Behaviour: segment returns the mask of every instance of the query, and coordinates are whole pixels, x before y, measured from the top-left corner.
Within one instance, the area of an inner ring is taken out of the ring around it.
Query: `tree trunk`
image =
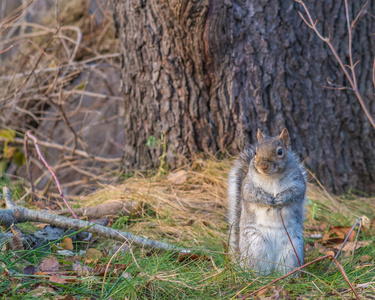
[[[213,154],[219,151],[239,152],[246,143],[255,141],[257,128],[270,135],[279,134],[283,127],[287,127],[291,136],[293,148],[322,183],[333,192],[340,193],[352,188],[371,193],[375,193],[375,131],[371,126],[352,91],[348,90],[327,89],[327,79],[339,86],[349,85],[330,51],[302,20],[298,13],[303,7],[293,0],[265,0],[261,1],[227,0],[115,0],[115,17],[123,58],[123,82],[125,106],[125,130],[126,136],[124,161],[128,168],[148,168],[159,163],[162,148],[145,146],[151,135],[158,139],[165,132],[167,142],[166,159],[171,168],[178,166],[183,160],[200,151]],[[353,44],[354,60],[360,60],[356,68],[359,90],[363,95],[372,115],[375,116],[375,104],[373,100],[372,65],[375,49],[374,38],[375,22],[367,11],[375,12],[375,1],[370,0],[354,31]],[[330,36],[340,56],[348,65],[348,47],[344,0],[306,1],[313,18],[320,21],[318,27],[324,36]],[[352,21],[361,9],[362,2],[351,0],[349,4],[349,14]]]

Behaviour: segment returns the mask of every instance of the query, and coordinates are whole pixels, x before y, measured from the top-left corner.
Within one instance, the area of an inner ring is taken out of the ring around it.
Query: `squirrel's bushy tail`
[[[241,193],[242,183],[248,172],[249,167],[251,159],[254,157],[255,153],[253,146],[248,146],[241,154],[239,158],[235,161],[234,165],[231,170],[228,177],[228,217],[230,236],[230,248],[233,253],[237,253],[239,249],[238,250],[239,238],[239,221],[241,213]]]

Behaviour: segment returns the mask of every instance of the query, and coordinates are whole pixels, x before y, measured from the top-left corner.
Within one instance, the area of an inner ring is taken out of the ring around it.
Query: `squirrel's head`
[[[265,137],[258,128],[257,136],[258,142],[255,148],[254,165],[255,169],[262,175],[273,175],[282,172],[285,168],[287,163],[288,157],[288,152],[290,149],[290,139],[288,131],[285,127],[279,136],[271,137]]]

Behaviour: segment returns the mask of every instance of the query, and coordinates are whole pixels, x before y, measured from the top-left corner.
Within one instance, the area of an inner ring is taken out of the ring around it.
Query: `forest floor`
[[[252,296],[250,294],[281,276],[274,273],[266,277],[259,277],[243,269],[226,255],[228,236],[228,226],[226,222],[226,200],[227,176],[232,160],[196,159],[191,166],[168,174],[158,169],[152,174],[137,173],[116,185],[104,185],[96,192],[75,201],[74,208],[91,206],[108,201],[134,201],[134,209],[129,216],[109,216],[111,227],[152,239],[192,249],[193,255],[182,256],[172,252],[159,251],[126,245],[120,250],[121,243],[100,238],[88,247],[88,242],[74,242],[70,251],[56,252],[63,247],[60,240],[53,242],[47,247],[29,250],[0,249],[0,299],[222,299],[235,299],[248,297],[254,299],[355,299],[343,276],[335,264],[330,268],[331,260],[326,259],[304,267],[303,278],[288,277]],[[328,193],[323,188],[309,183],[306,217],[304,230],[306,251],[305,263],[328,254],[336,254],[352,226],[360,216],[365,222],[358,237],[357,250],[353,253],[356,238],[354,233],[350,235],[349,240],[338,259],[355,289],[361,299],[375,299],[375,218],[375,199],[359,195],[357,191],[339,197]],[[0,185],[8,184],[15,199],[22,197],[22,188],[3,180]],[[33,232],[44,224],[18,224],[22,232]],[[26,207],[42,207],[24,198],[22,205]]]

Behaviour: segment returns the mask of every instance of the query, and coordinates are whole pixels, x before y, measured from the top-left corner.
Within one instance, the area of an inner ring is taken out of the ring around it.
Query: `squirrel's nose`
[[[269,164],[266,162],[261,161],[259,165],[262,171],[267,171],[269,167]]]

